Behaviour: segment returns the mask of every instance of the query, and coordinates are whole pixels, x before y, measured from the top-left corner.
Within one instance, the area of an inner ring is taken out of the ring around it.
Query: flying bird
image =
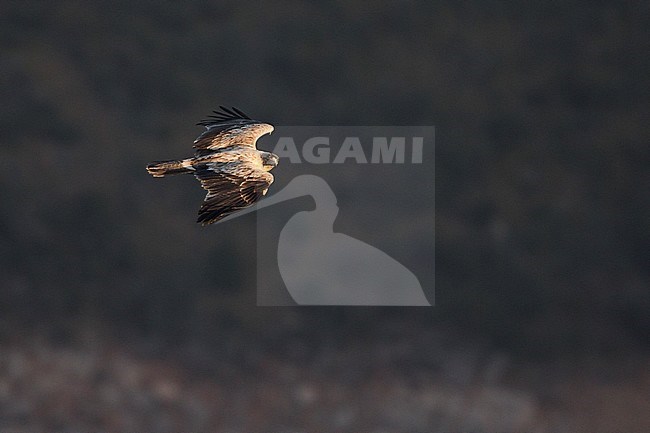
[[[279,163],[279,157],[273,153],[257,150],[256,143],[260,137],[273,131],[273,125],[252,119],[241,111],[234,107],[230,109],[220,106],[221,111],[215,111],[208,118],[197,123],[207,129],[194,141],[195,156],[180,160],[154,161],[146,167],[148,172],[155,177],[187,173],[192,173],[200,182],[207,194],[198,212],[197,222],[206,225],[214,223],[260,200],[267,192],[274,179],[270,171]]]

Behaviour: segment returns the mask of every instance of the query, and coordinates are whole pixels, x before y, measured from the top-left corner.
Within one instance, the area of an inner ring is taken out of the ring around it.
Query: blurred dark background
[[[302,431],[373,432],[451,431],[647,431],[650,382],[650,278],[647,265],[650,240],[650,158],[650,9],[645,2],[546,1],[373,2],[347,1],[249,3],[236,2],[68,1],[5,1],[0,4],[0,199],[0,431]],[[255,215],[205,230],[193,222],[202,193],[192,177],[163,184],[148,177],[143,167],[151,160],[186,156],[199,129],[192,125],[220,104],[237,106],[255,117],[280,125],[436,125],[436,173],[412,180],[436,186],[436,203],[419,203],[405,212],[405,221],[428,219],[436,234],[436,258],[421,255],[436,279],[435,308],[260,308],[255,306]]]

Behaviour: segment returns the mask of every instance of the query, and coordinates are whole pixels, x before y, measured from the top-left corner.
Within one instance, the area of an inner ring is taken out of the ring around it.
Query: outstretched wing
[[[220,105],[221,111],[213,111],[214,115],[208,116],[208,118],[196,124],[208,128],[194,142],[194,147],[196,150],[196,156],[202,156],[211,151],[225,148],[233,146],[247,146],[255,148],[255,144],[258,138],[263,135],[273,131],[273,126],[269,124],[254,120],[241,111],[235,108],[229,109]]]
[[[219,166],[202,168],[195,173],[195,177],[200,180],[202,187],[208,191],[204,201],[199,211],[197,221],[203,225],[214,223],[239,210],[248,207],[262,198],[268,190],[274,179],[270,173],[243,163],[234,164],[230,163],[219,169]]]

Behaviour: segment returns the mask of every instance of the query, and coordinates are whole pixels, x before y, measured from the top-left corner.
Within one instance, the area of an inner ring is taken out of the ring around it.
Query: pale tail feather
[[[191,160],[187,159],[188,160],[181,160],[159,161],[153,162],[146,167],[148,172],[155,177],[163,177],[167,175],[171,175],[178,174],[187,173],[195,171],[191,164]]]

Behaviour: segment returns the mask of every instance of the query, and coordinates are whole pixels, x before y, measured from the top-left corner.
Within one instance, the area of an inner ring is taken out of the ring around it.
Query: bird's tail
[[[162,177],[169,175],[187,173],[195,171],[191,164],[192,160],[190,159],[183,160],[157,161],[150,163],[146,168],[149,173],[150,174],[155,177]]]

